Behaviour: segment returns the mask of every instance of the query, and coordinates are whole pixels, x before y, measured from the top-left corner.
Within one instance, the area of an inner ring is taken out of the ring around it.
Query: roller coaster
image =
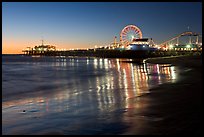
[[[189,36],[189,41],[185,44],[188,45],[193,45],[191,44],[198,46],[198,47],[202,47],[202,35],[191,31],[187,31],[185,32],[184,32],[166,41],[161,43],[161,44],[158,45],[159,48],[168,49],[169,49],[173,46],[177,46],[181,45],[180,41],[181,37],[187,36],[188,38]],[[192,41],[192,37],[196,37],[196,40],[194,42]]]

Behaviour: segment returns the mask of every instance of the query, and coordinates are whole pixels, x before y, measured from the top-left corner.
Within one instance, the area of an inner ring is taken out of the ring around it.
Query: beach
[[[123,134],[137,134],[145,135],[143,134],[160,135],[182,134],[185,135],[202,135],[203,120],[202,103],[202,68],[202,56],[178,56],[176,57],[172,57],[154,58],[145,60],[146,63],[161,64],[169,64],[180,68],[181,72],[179,72],[179,77],[177,81],[173,83],[168,83],[162,84],[157,87],[150,89],[151,92],[147,95],[140,97],[140,100],[138,101],[139,105],[144,102],[149,105],[142,107],[135,112],[129,115],[133,120],[137,120],[139,124],[136,124],[130,129]]]
[[[137,60],[114,59],[90,58],[43,57],[13,56],[3,56],[2,105],[2,134],[7,135],[15,135],[19,134],[26,135],[58,134],[69,135],[119,135],[123,134],[142,135],[149,134],[153,135],[158,134],[201,134],[202,122],[202,106],[201,102],[202,98],[202,67],[201,56],[187,57],[154,58],[145,60],[145,63],[139,64]]]

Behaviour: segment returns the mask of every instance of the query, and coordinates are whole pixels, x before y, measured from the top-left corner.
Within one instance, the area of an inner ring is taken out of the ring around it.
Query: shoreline
[[[124,125],[124,128],[118,129],[117,122],[118,119],[116,119],[116,125],[110,125],[107,123],[108,126],[115,126],[112,133],[116,134],[120,134],[143,135],[148,134],[153,135],[162,134],[189,134],[202,135],[203,117],[201,112],[203,108],[201,103],[202,101],[202,63],[201,56],[182,56],[178,57],[154,58],[146,61],[146,63],[151,63],[170,64],[174,65],[184,71],[180,71],[176,72],[182,77],[177,82],[173,83],[168,83],[162,84],[150,89],[150,93],[145,94],[139,97],[131,98],[126,99],[130,104],[134,104],[133,106],[124,108],[124,111],[118,111],[114,114],[121,116],[120,122]],[[43,131],[36,134],[61,134],[61,130],[56,129],[56,132],[50,132],[49,127],[48,130]],[[134,60],[132,62],[127,60],[127,63],[135,63],[138,61]],[[98,133],[105,134],[106,129],[102,132],[96,132]],[[36,112],[31,110],[30,112],[34,115]],[[73,106],[73,109],[71,112],[76,109]],[[35,134],[35,132],[31,132],[31,134]],[[56,119],[60,118],[56,116]],[[63,116],[63,113],[60,114]],[[95,131],[91,133],[95,133]],[[35,128],[38,129],[38,127]]]
[[[140,126],[134,125],[133,127],[123,134],[137,134],[145,135],[143,134],[160,135],[183,134],[202,135],[203,122],[202,101],[203,97],[202,96],[202,56],[178,56],[176,57],[165,57],[153,58],[145,60],[146,63],[159,64],[170,64],[179,67],[179,69],[184,71],[179,73],[180,79],[174,83],[166,83],[162,84],[157,87],[150,89],[150,93],[140,98],[140,101],[136,102],[142,105],[143,102],[148,103],[148,107],[140,109],[141,112],[135,114],[135,117],[146,117],[146,119],[140,120],[144,124]]]

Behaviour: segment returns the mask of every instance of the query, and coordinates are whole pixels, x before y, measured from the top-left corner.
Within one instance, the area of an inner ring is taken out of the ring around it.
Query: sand
[[[137,110],[140,112],[134,113],[135,117],[142,117],[145,119],[140,120],[137,125],[134,126],[123,134],[143,134],[141,135],[148,134],[155,135],[159,134],[164,135],[178,134],[191,135],[202,135],[203,122],[202,101],[203,97],[202,96],[202,56],[178,56],[176,57],[168,57],[147,59],[146,62],[148,63],[163,64],[169,64],[177,66],[182,70],[183,70],[180,74],[180,79],[175,83],[167,83],[163,84],[158,87],[149,90],[152,91],[148,95],[141,97],[139,103],[146,102],[144,103],[150,104],[145,108],[143,108],[143,111]],[[131,119],[134,120],[139,120],[137,119]]]

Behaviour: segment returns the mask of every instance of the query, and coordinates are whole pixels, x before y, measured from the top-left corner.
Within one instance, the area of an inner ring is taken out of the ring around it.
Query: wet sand
[[[129,115],[129,117],[132,117],[132,121],[137,120],[139,124],[134,124],[131,129],[123,134],[143,134],[141,135],[148,134],[155,135],[159,134],[164,135],[178,134],[195,135],[202,135],[203,122],[202,101],[203,97],[202,88],[202,56],[195,56],[191,57],[187,56],[181,56],[179,57],[171,57],[159,58],[147,59],[145,63],[165,64],[169,64],[177,66],[181,69],[180,76],[178,81],[174,83],[167,83],[163,84],[158,87],[151,89],[149,94],[140,98],[138,102],[140,106],[145,102],[147,106],[138,110],[132,114]]]

